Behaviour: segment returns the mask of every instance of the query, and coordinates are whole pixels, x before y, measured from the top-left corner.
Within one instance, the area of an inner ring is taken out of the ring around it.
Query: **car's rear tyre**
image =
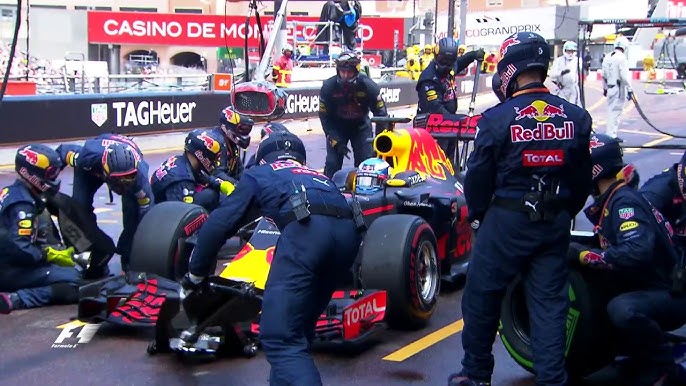
[[[185,240],[196,232],[205,221],[208,215],[205,209],[197,205],[174,201],[160,203],[153,206],[141,221],[134,236],[130,260],[130,271],[152,273],[173,280],[179,280],[188,271],[188,258],[191,251],[186,248]]]
[[[567,320],[567,369],[570,377],[577,378],[586,376],[610,364],[615,356],[615,351],[610,338],[609,320],[606,315],[607,299],[600,294],[607,293],[601,289],[602,280],[589,273],[572,270],[569,276],[569,285],[570,307]],[[518,276],[508,288],[502,305],[499,335],[510,356],[524,369],[533,373],[533,356],[530,339],[530,326],[525,294],[521,277]]]
[[[402,329],[412,329],[424,327],[434,312],[440,287],[440,272],[437,255],[437,243],[431,227],[420,217],[409,215],[390,215],[380,217],[373,222],[366,233],[362,248],[362,258],[360,273],[363,288],[387,290],[386,322],[393,328]]]

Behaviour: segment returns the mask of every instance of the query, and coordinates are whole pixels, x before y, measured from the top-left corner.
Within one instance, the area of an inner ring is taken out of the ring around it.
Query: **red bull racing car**
[[[315,338],[317,342],[355,345],[366,340],[385,326],[401,329],[421,328],[428,322],[435,310],[441,279],[455,281],[465,272],[471,248],[472,231],[468,223],[460,176],[432,136],[467,141],[474,138],[475,126],[465,129],[466,116],[440,116],[419,117],[414,121],[419,128],[395,129],[393,124],[410,119],[384,118],[374,120],[390,122],[391,128],[374,137],[374,149],[393,166],[393,175],[378,194],[366,197],[357,196],[362,206],[368,228],[357,259],[345,286],[336,292],[317,324]],[[80,320],[97,318],[119,323],[126,317],[129,324],[156,325],[156,337],[148,352],[173,351],[181,353],[219,354],[228,348],[241,348],[245,355],[255,355],[262,296],[280,231],[271,220],[247,213],[245,225],[238,235],[246,244],[217,276],[210,278],[207,290],[182,298],[177,280],[184,275],[197,232],[209,214],[201,207],[179,202],[165,202],[153,207],[140,223],[134,239],[129,277],[111,278],[84,289],[80,310]],[[342,170],[333,179],[349,197],[354,190],[355,170]]]

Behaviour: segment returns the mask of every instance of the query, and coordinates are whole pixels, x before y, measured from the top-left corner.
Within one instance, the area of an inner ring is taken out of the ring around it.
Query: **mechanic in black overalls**
[[[270,122],[263,126],[261,130],[260,137],[261,135],[261,142],[267,136],[273,133],[290,133],[286,126],[280,123],[276,122]],[[245,169],[255,166],[255,162],[256,152],[248,160],[245,165]]]
[[[454,39],[445,37],[439,40],[434,49],[434,60],[422,71],[416,86],[418,94],[418,109],[417,114],[428,114],[432,113],[443,114],[455,114],[458,107],[458,88],[454,74],[463,71],[475,60],[483,60],[484,55],[483,49],[468,52],[458,58],[457,54],[458,46]],[[449,158],[455,152],[455,141],[448,139],[438,139],[439,144]]]
[[[607,305],[608,317],[617,330],[621,352],[629,357],[624,373],[627,379],[621,385],[648,385],[659,384],[665,386],[686,385],[686,373],[680,365],[675,364],[671,348],[663,332],[680,328],[686,321],[686,293],[670,292],[672,271],[682,251],[673,243],[671,226],[640,192],[628,186],[624,180],[622,150],[617,139],[598,133],[591,140],[591,154],[593,165],[593,195],[596,201],[584,211],[600,238],[601,249],[592,249],[582,244],[572,243],[569,254],[570,261],[575,264],[608,271],[612,286],[617,294]]]
[[[154,199],[150,185],[149,174],[149,167],[139,147],[128,137],[116,134],[103,134],[91,139],[86,140],[82,146],[68,144],[64,144],[57,147],[57,151],[65,165],[74,166],[73,199],[83,207],[85,211],[92,214],[93,221],[97,220],[93,210],[93,203],[95,194],[103,184],[107,184],[110,193],[115,193],[121,196],[123,229],[117,242],[117,251],[121,257],[121,269],[128,272],[129,260],[134,235],[139,223],[143,217],[154,204]]]
[[[492,347],[498,327],[501,305],[507,286],[521,273],[530,310],[532,350],[536,359],[534,366],[537,385],[567,385],[567,376],[565,368],[566,324],[568,305],[568,268],[566,258],[569,244],[571,219],[582,209],[591,189],[591,166],[589,150],[591,118],[588,112],[550,93],[544,85],[550,58],[550,48],[545,39],[538,34],[526,32],[511,35],[501,47],[501,60],[498,65],[498,74],[502,82],[500,90],[508,100],[484,111],[478,125],[473,151],[469,159],[464,187],[472,227],[478,230],[469,266],[462,302],[464,325],[462,340],[465,353],[462,372],[450,376],[449,385],[490,385],[494,362]]]
[[[373,80],[365,76],[359,76],[360,70],[360,60],[354,52],[341,53],[336,62],[337,75],[325,80],[320,91],[319,102],[319,116],[327,142],[326,147],[327,151],[324,174],[331,178],[335,172],[341,169],[344,157],[348,152],[347,143],[351,142],[354,158],[355,168],[364,160],[374,155],[372,144],[366,140],[373,137],[372,127],[369,115],[370,111],[376,116],[384,117],[388,116],[386,105],[380,94],[380,88]],[[382,131],[386,126],[377,124],[376,128],[378,132]]]
[[[189,272],[182,281],[184,288],[191,291],[203,286],[206,277],[210,274],[218,252],[225,240],[237,231],[246,212],[252,208],[259,209],[262,215],[273,220],[281,231],[266,284],[260,321],[260,342],[271,366],[270,385],[322,385],[320,375],[309,352],[317,320],[328,304],[334,291],[349,273],[357,254],[361,239],[351,207],[332,181],[320,173],[305,166],[306,152],[302,141],[292,133],[272,133],[260,143],[256,158],[256,166],[246,171],[229,200],[224,200],[210,216],[199,231],[197,244],[190,257]],[[361,211],[357,205],[358,218],[361,222]],[[309,203],[309,209],[305,209],[305,202]]]
[[[686,151],[680,161],[674,164],[669,168],[649,179],[639,190],[658,211],[664,215],[673,227],[675,234],[675,239],[679,244],[682,249],[686,249]]]
[[[221,153],[221,136],[211,131],[200,129],[196,129],[188,133],[185,141],[184,154],[173,156],[166,160],[151,176],[151,185],[156,204],[167,201],[179,201],[199,205],[211,212],[220,204],[220,193],[224,197],[231,194],[237,181],[233,179],[226,181],[212,175],[217,166]]]
[[[46,241],[38,237],[39,217],[46,208],[46,199],[56,194],[60,187],[59,173],[62,169],[62,162],[58,153],[53,149],[41,144],[32,144],[19,147],[15,160],[15,167],[18,177],[13,184],[4,188],[0,192],[0,271],[0,314],[9,314],[12,310],[39,307],[54,304],[64,304],[75,303],[78,299],[78,287],[81,283],[81,277],[73,262],[74,248],[65,248],[54,245],[46,245]]]
[[[222,147],[219,165],[212,174],[223,181],[239,180],[244,170],[244,166],[241,159],[240,152],[241,149],[247,149],[250,143],[250,134],[254,125],[254,121],[250,117],[240,114],[231,106],[227,106],[220,114],[220,125],[211,130],[215,137],[220,138]]]

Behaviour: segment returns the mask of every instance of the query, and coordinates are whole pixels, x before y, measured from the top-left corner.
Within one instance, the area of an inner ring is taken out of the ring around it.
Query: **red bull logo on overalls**
[[[535,120],[541,122],[547,121],[548,119],[556,117],[567,118],[566,113],[565,115],[563,105],[555,106],[549,104],[541,100],[536,100],[529,105],[523,108],[514,107],[516,113],[515,120],[518,120],[526,118]]]

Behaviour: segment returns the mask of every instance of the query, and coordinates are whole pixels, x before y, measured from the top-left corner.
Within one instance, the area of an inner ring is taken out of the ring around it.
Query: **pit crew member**
[[[588,112],[550,93],[543,83],[546,77],[550,55],[549,45],[543,37],[535,33],[523,32],[510,35],[502,44],[498,73],[501,83],[500,92],[508,99],[483,113],[478,125],[474,148],[469,160],[464,184],[469,216],[473,228],[478,230],[468,271],[462,306],[464,325],[462,340],[465,353],[461,372],[450,376],[449,385],[490,385],[494,362],[492,346],[498,328],[501,303],[507,287],[518,274],[523,275],[530,307],[532,346],[535,359],[534,367],[537,385],[567,385],[565,365],[566,321],[568,308],[567,279],[568,267],[565,260],[570,242],[570,221],[583,207],[591,188],[591,167],[589,149],[592,121]]]
[[[261,142],[268,135],[275,133],[290,133],[286,126],[280,123],[276,122],[270,122],[263,126],[261,130],[260,137],[261,135]],[[248,160],[245,165],[245,169],[255,166],[255,162],[256,152]]]
[[[62,169],[62,162],[56,150],[41,144],[32,144],[19,147],[15,159],[15,167],[18,177],[13,184],[0,190],[0,247],[3,252],[0,257],[0,314],[8,314],[13,310],[39,307],[54,304],[64,304],[75,303],[78,299],[78,288],[81,278],[72,259],[74,252],[74,248],[66,248],[55,245],[46,245],[45,241],[38,238],[39,217],[46,208],[46,199],[56,194],[60,187],[59,173]]]
[[[380,88],[373,80],[365,76],[359,76],[360,70],[360,59],[352,52],[347,52],[340,55],[336,62],[336,75],[324,81],[320,91],[319,106],[319,116],[327,142],[326,147],[327,151],[324,174],[330,179],[335,172],[341,169],[344,157],[348,152],[347,143],[351,143],[354,156],[354,166],[356,167],[364,160],[374,155],[372,144],[366,140],[373,136],[371,123],[369,117],[370,110],[376,116],[384,117],[388,115],[385,103],[380,94]],[[384,125],[376,124],[377,132],[386,129]]]
[[[111,193],[120,194],[122,202],[123,229],[117,243],[117,250],[121,257],[121,266],[123,271],[128,271],[130,253],[134,235],[140,221],[147,212],[154,204],[154,200],[148,176],[149,167],[144,159],[141,151],[131,138],[116,134],[103,134],[94,138],[86,140],[83,146],[66,144],[58,146],[57,151],[64,164],[74,167],[73,190],[72,198],[91,213],[94,221],[93,204],[95,194],[103,184],[107,184],[110,194],[110,201],[114,200]]]
[[[579,76],[580,64],[578,56],[576,55],[577,49],[577,44],[572,41],[566,41],[563,46],[564,53],[553,61],[553,64],[550,72],[552,81],[558,88],[555,94],[570,102],[582,107],[580,99],[579,82]]]
[[[199,205],[210,211],[214,209],[219,205],[220,193],[225,196],[230,195],[233,191],[236,180],[225,181],[211,175],[216,167],[221,153],[221,137],[215,133],[201,129],[190,131],[185,140],[184,154],[173,156],[166,160],[151,176],[151,186],[156,203],[168,201],[179,201]]]
[[[240,150],[248,147],[251,139],[250,134],[254,125],[254,121],[250,117],[240,114],[231,106],[227,106],[221,111],[219,120],[220,125],[212,130],[213,135],[218,135],[221,140],[222,149],[218,167],[214,171],[213,175],[225,181],[232,179],[239,180],[244,170],[244,166],[241,160]]]
[[[432,113],[445,114],[455,114],[458,107],[457,95],[458,91],[454,74],[462,71],[466,68],[475,60],[482,61],[484,57],[484,50],[472,51],[466,53],[458,58],[457,54],[458,46],[453,38],[442,38],[438,42],[434,50],[435,55],[433,60],[422,72],[416,86],[419,101],[417,114],[428,114]],[[447,139],[438,139],[439,144],[448,157],[455,152],[455,141]]]
[[[671,226],[640,192],[628,186],[624,180],[622,150],[617,140],[604,134],[596,134],[592,140],[591,154],[593,165],[593,195],[596,201],[584,211],[599,234],[601,249],[592,249],[582,244],[572,243],[569,254],[572,264],[609,271],[608,277],[617,294],[607,305],[607,312],[611,322],[617,330],[623,354],[628,356],[629,372],[623,372],[627,379],[623,384],[660,385],[686,385],[686,371],[674,362],[671,346],[667,342],[663,332],[680,328],[686,321],[686,298],[683,291],[685,283],[676,283],[682,289],[674,291],[672,272],[680,257],[680,252],[671,239],[672,233]]]
[[[273,133],[260,143],[256,158],[257,166],[248,170],[238,184],[230,200],[225,200],[210,216],[199,232],[197,245],[190,257],[189,272],[182,281],[185,290],[193,290],[200,286],[211,272],[211,268],[224,241],[238,230],[241,219],[249,208],[256,206],[265,217],[273,219],[281,231],[265,288],[260,325],[260,341],[271,367],[270,385],[322,385],[320,375],[309,352],[310,344],[318,318],[329,302],[335,289],[352,266],[361,241],[361,237],[350,206],[331,180],[314,170],[307,168],[305,147],[298,137],[289,133]]]
[[[686,190],[685,186],[686,170],[686,151],[680,161],[649,179],[639,190],[657,210],[665,216],[672,226],[675,234],[675,239],[679,244],[682,249],[686,249]]]
[[[620,36],[615,40],[614,47],[614,51],[605,55],[602,62],[602,74],[604,94],[607,98],[608,108],[608,116],[604,135],[606,134],[622,142],[623,140],[617,137],[618,133],[618,127],[625,102],[632,99],[633,91],[631,85],[631,77],[628,60],[626,56],[626,51],[629,45],[629,41],[626,37]]]

